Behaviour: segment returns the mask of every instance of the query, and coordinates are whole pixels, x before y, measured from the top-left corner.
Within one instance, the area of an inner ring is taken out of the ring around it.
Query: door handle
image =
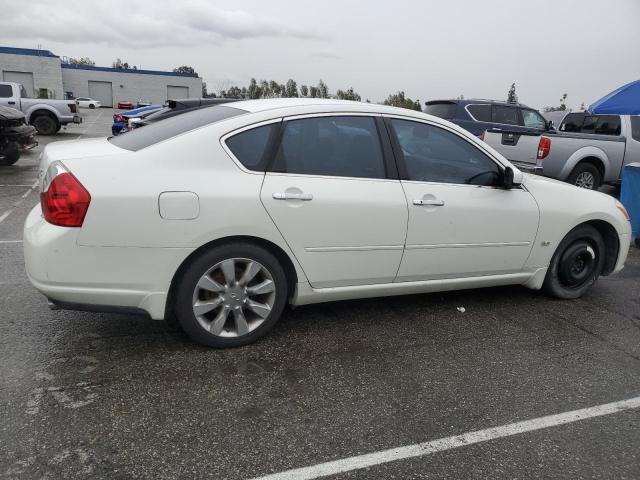
[[[445,204],[444,200],[432,199],[414,199],[412,204],[419,206],[444,206]]]
[[[11,105],[15,105],[16,102],[14,101],[9,101],[8,104]]]
[[[273,193],[272,195],[273,199],[278,200],[295,200],[310,201],[313,199],[313,195],[308,193],[288,193]]]

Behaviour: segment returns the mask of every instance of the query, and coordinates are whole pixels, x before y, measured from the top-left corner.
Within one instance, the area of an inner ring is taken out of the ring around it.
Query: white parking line
[[[23,240],[0,240],[0,244],[14,244],[23,243]]]
[[[76,139],[76,140],[81,138],[82,136],[86,134],[86,133],[97,121],[101,116],[104,111],[105,110],[100,110],[98,114],[92,122],[80,133]]]
[[[17,202],[13,204],[13,206],[4,212],[0,216],[0,224],[28,197],[32,190],[36,188],[38,184],[37,179],[32,186],[23,194]]]
[[[253,480],[308,480],[369,467],[399,460],[423,456],[469,445],[520,434],[527,432],[548,428],[615,413],[627,410],[640,408],[640,397],[620,401],[533,419],[471,432],[426,442],[342,459],[254,478]]]

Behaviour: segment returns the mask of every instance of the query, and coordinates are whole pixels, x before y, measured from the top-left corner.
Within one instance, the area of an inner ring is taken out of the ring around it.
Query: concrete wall
[[[103,81],[112,83],[114,106],[119,101],[130,101],[135,103],[140,99],[156,104],[163,104],[167,99],[167,85],[189,87],[189,98],[201,98],[202,88],[202,78],[135,73],[123,73],[111,71],[102,71],[62,68],[62,79],[65,91],[71,91],[76,98],[89,96],[88,85],[89,81]]]
[[[64,93],[61,70],[61,63],[60,59],[56,57],[40,56],[20,55],[0,53],[0,81],[4,80],[3,71],[32,72],[34,79],[34,87],[36,96],[39,89],[44,87],[48,90],[51,98],[60,99],[64,99]]]

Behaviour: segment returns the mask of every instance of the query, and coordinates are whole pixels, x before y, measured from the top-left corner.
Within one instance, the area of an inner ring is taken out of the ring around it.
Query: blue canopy
[[[596,114],[640,115],[640,80],[636,80],[617,89],[590,105],[587,111]]]

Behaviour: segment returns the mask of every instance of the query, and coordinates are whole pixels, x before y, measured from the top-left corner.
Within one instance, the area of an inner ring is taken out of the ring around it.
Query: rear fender
[[[603,181],[606,177],[608,172],[610,172],[611,167],[609,159],[606,153],[602,150],[596,147],[588,146],[579,149],[571,155],[564,165],[560,173],[559,178],[566,181],[576,165],[586,158],[594,158],[600,161],[602,165],[604,174],[603,177]],[[553,149],[553,139],[552,141],[552,151]]]

